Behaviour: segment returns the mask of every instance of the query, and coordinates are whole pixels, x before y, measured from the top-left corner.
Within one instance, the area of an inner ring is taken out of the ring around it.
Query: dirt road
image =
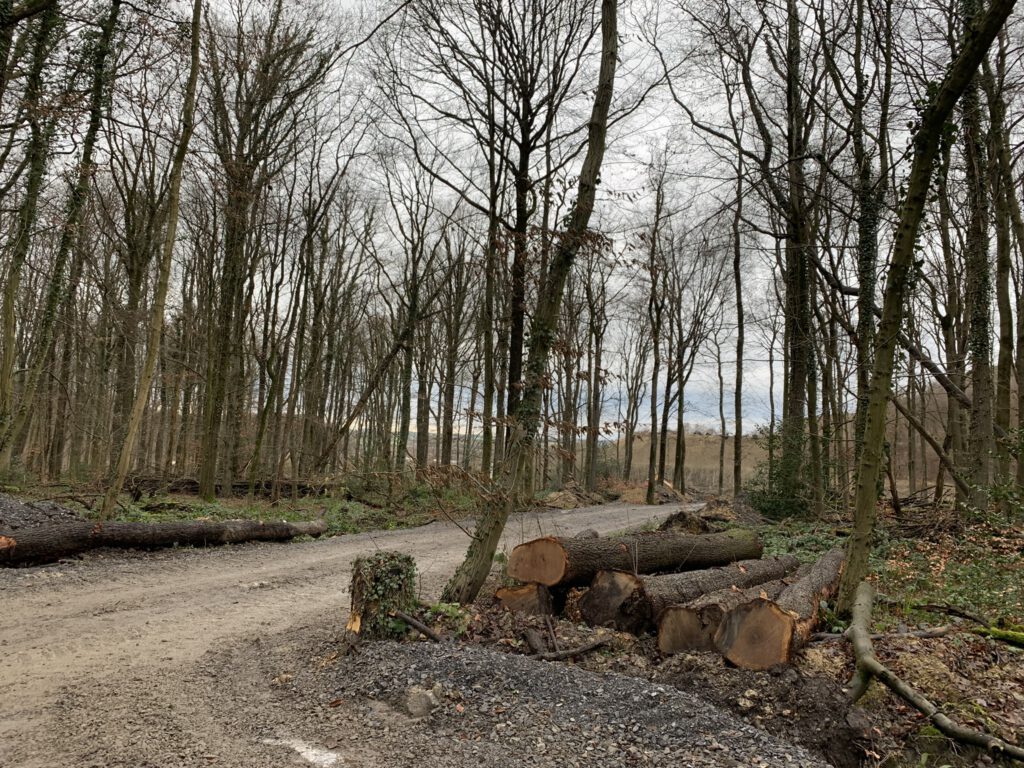
[[[453,524],[433,524],[417,529],[363,534],[289,545],[258,544],[208,550],[179,550],[137,555],[113,554],[50,567],[0,572],[0,765],[4,768],[213,765],[242,768],[312,764],[289,746],[254,741],[240,725],[258,718],[268,722],[286,718],[262,693],[266,685],[245,668],[226,669],[214,659],[227,649],[270,641],[280,634],[308,628],[312,633],[343,621],[350,565],[354,557],[377,548],[397,549],[415,556],[421,575],[423,597],[434,599],[465,553],[467,535]],[[570,534],[589,527],[604,533],[642,525],[675,510],[669,507],[610,505],[570,511],[533,514],[510,522],[501,547],[510,549],[521,541],[545,534]]]

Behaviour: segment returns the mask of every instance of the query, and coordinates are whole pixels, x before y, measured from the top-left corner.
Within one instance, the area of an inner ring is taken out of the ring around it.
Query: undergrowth
[[[1024,615],[1024,561],[1021,557],[1020,533],[995,527],[984,519],[965,519],[962,528],[955,534],[940,530],[930,533],[903,534],[892,519],[884,517],[879,522],[870,561],[870,573],[884,599],[876,605],[875,622],[883,627],[899,623],[936,622],[936,613],[923,610],[921,606],[932,604],[955,606],[990,621],[1020,624]],[[791,553],[804,562],[812,562],[829,549],[844,542],[847,531],[830,522],[790,518],[763,526],[758,530],[765,545],[765,557]]]
[[[261,520],[284,520],[290,522],[304,522],[322,519],[327,523],[327,536],[414,527],[436,520],[462,519],[476,512],[478,502],[470,492],[455,488],[441,488],[420,483],[393,488],[389,501],[362,486],[356,489],[365,499],[348,489],[336,495],[324,497],[285,498],[275,502],[260,498],[251,499],[242,497],[223,498],[208,502],[191,495],[179,494],[158,495],[133,501],[126,493],[122,495],[112,520],[120,522],[143,522],[147,523],[204,520],[218,521],[232,519]],[[35,498],[49,498],[73,509],[87,519],[97,519],[99,496],[76,489],[47,487],[45,493],[24,489],[25,495]]]

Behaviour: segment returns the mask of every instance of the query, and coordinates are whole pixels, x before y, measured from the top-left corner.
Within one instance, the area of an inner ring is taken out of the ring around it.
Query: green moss
[[[416,608],[415,586],[416,582],[416,567],[413,558],[407,554],[390,551],[379,551],[372,555],[355,560],[352,567],[351,614],[353,620],[358,620],[358,634],[368,639],[402,638],[408,631],[407,624],[393,615],[398,611],[409,613]]]

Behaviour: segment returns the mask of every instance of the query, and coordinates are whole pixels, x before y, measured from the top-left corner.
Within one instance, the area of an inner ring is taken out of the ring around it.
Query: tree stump
[[[347,629],[365,639],[373,640],[402,638],[408,630],[408,624],[395,616],[395,612],[412,613],[417,605],[415,594],[416,574],[415,562],[409,555],[390,551],[380,551],[370,556],[357,559],[353,564],[352,571],[350,616]]]

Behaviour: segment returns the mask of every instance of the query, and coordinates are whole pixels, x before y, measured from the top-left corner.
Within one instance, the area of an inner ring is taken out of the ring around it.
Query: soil
[[[354,557],[380,547],[413,554],[419,567],[421,597],[433,598],[464,555],[466,535],[457,525],[436,523],[421,528],[280,545],[250,544],[206,550],[180,549],[152,553],[96,552],[48,567],[0,570],[0,593],[4,620],[0,626],[0,765],[12,768],[200,766],[416,765],[431,743],[440,765],[478,765],[484,752],[452,749],[454,743],[487,746],[499,724],[490,720],[428,720],[411,728],[399,716],[384,715],[385,700],[407,684],[399,676],[416,663],[423,674],[444,679],[446,702],[458,692],[470,706],[478,690],[530,713],[560,709],[545,691],[522,693],[532,681],[547,679],[552,670],[565,677],[559,688],[594,692],[594,704],[614,731],[608,733],[578,732],[567,742],[581,761],[587,746],[603,751],[586,765],[661,764],[671,755],[674,765],[817,765],[813,758],[693,698],[654,689],[661,705],[643,717],[630,697],[649,691],[649,683],[616,676],[610,681],[536,661],[510,658],[507,672],[482,650],[444,651],[418,644],[409,647],[426,656],[403,659],[397,651],[371,650],[333,666],[334,635],[344,623],[350,565]],[[565,512],[534,513],[511,521],[501,547],[505,550],[536,535],[570,535],[587,527],[605,533],[656,522],[674,509],[611,505]],[[549,713],[512,726],[523,730],[513,738],[535,747],[544,732],[553,756],[539,764],[565,764],[555,751],[560,719]],[[691,712],[700,734],[670,738],[669,753],[654,753],[663,718]],[[392,686],[376,700],[366,683]],[[507,766],[524,762],[506,748]]]

